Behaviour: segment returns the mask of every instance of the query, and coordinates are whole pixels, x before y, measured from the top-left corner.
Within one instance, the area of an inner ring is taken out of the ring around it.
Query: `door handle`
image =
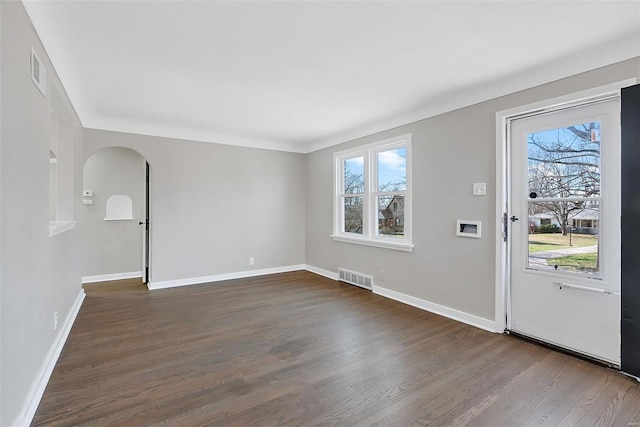
[[[519,220],[519,217],[518,219],[515,215],[510,218],[511,222],[514,222]]]
[[[139,220],[139,225],[144,225],[145,223],[146,222],[140,221]]]

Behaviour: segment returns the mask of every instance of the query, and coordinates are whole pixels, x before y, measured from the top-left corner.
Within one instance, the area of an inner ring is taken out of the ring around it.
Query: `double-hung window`
[[[334,240],[408,251],[412,250],[411,237],[411,135],[408,134],[352,149],[334,153],[334,177],[335,181],[334,214],[334,231],[332,236]]]

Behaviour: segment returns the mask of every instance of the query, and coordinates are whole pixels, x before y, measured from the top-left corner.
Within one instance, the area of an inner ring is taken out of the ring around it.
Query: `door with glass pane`
[[[510,136],[511,164],[511,207],[508,220],[511,224],[510,308],[508,326],[510,330],[615,364],[620,364],[620,150],[619,101],[615,99],[516,120],[511,123]]]

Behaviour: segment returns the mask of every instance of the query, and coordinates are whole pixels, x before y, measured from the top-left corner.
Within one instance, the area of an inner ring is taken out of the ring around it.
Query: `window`
[[[57,88],[52,85],[51,90],[52,101],[51,121],[52,125],[49,146],[49,236],[51,237],[73,229],[76,223],[73,219],[74,189],[74,167],[75,133],[70,115]]]
[[[340,152],[334,154],[335,197],[334,202],[334,240],[408,251],[412,249],[411,236],[411,134],[398,137]]]

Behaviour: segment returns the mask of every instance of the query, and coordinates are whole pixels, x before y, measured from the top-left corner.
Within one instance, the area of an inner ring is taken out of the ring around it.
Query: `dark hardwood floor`
[[[296,272],[150,292],[136,280],[87,285],[85,300],[33,421],[33,425],[212,426],[335,425],[348,426],[463,425],[478,426],[523,425],[562,426],[637,426],[640,421],[640,383],[617,372],[511,337],[487,332],[306,272]]]

